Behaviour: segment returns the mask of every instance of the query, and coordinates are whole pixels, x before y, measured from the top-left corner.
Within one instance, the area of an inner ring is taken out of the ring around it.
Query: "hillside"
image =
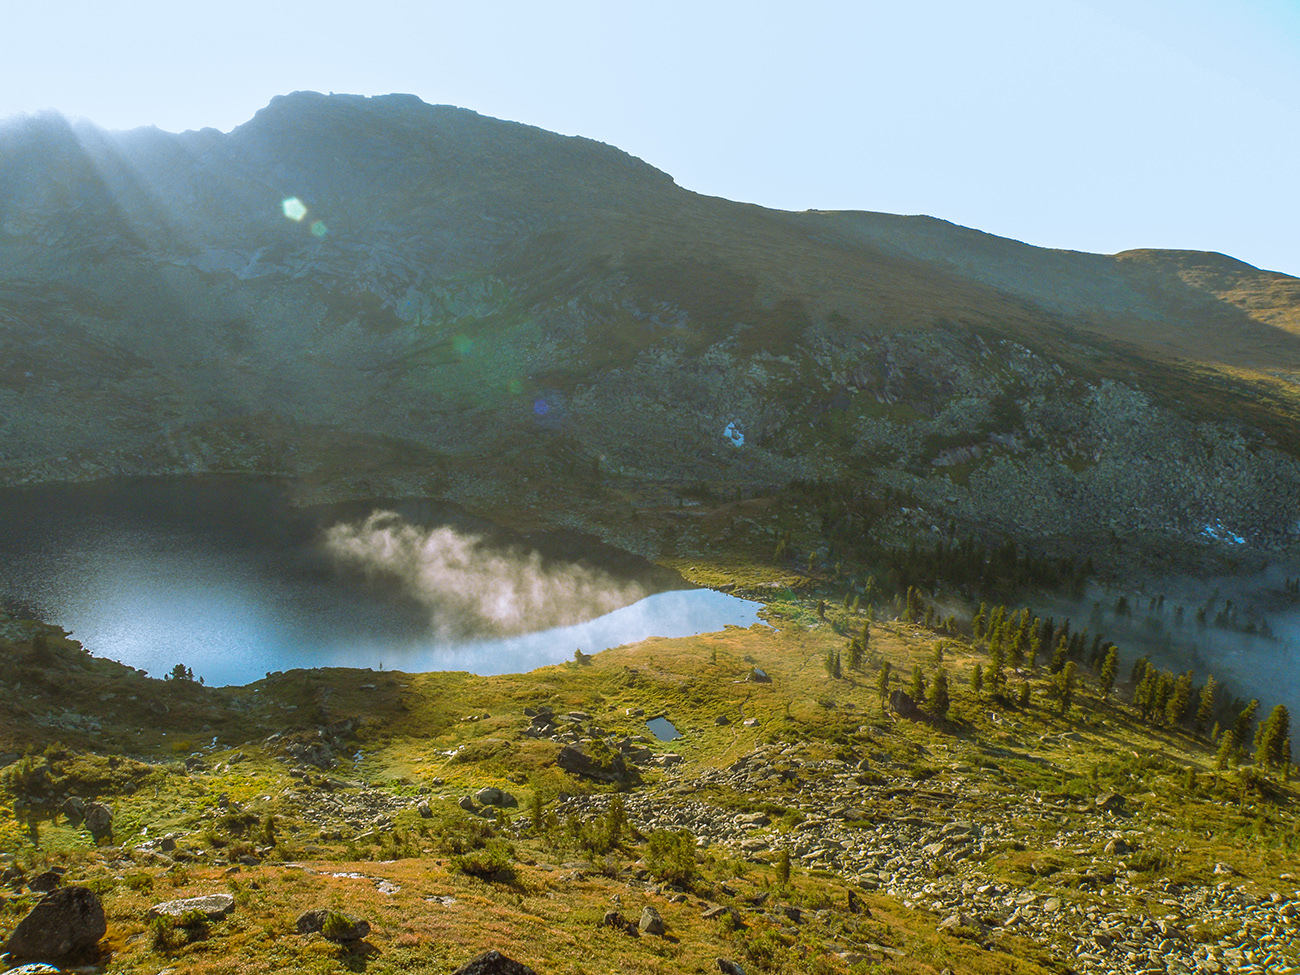
[[[661,488],[761,492],[792,480],[847,480],[879,493],[892,489],[929,522],[1048,549],[1196,566],[1221,554],[1256,562],[1291,556],[1300,501],[1295,376],[1300,375],[1297,280],[1215,255],[1144,251],[1111,256],[1044,250],[920,216],[771,211],[686,192],[664,173],[612,147],[396,95],[373,98],[297,93],[279,98],[233,132],[105,132],[48,115],[8,121],[0,133],[0,482],[11,484],[167,473],[267,471],[298,481],[305,497],[434,495],[546,517],[522,474],[579,493],[595,469],[619,487],[631,509],[654,503]],[[1205,535],[1217,523],[1243,542],[1237,550]]]
[[[961,627],[934,628],[790,599],[768,612],[769,626],[631,645],[527,674],[492,677],[314,669],[273,675],[246,687],[209,689],[183,677],[163,682],[89,655],[53,627],[5,619],[4,652],[11,662],[0,719],[0,862],[0,937],[9,937],[49,886],[93,890],[105,909],[105,935],[70,961],[101,971],[448,972],[493,949],[543,974],[718,972],[721,958],[748,973],[1017,973],[1296,972],[1300,893],[1294,869],[1300,822],[1292,771],[1251,761],[1251,747],[1218,750],[1199,723],[1143,713],[1123,676],[1112,694],[1096,671],[1080,667],[1067,697],[1062,668],[1027,660],[994,678],[994,645]],[[945,712],[931,694],[920,712],[881,703],[884,666],[894,696],[917,670],[929,685],[946,676],[952,702]],[[347,923],[333,940],[295,921],[313,910],[340,911]],[[164,902],[208,896],[198,914],[152,919]],[[682,737],[664,742],[646,724],[655,714],[668,717]],[[1220,694],[1214,714],[1231,725],[1242,702]],[[866,627],[868,650],[857,664],[844,645]],[[977,665],[991,675],[981,690],[971,684]],[[838,677],[827,656],[844,654]]]

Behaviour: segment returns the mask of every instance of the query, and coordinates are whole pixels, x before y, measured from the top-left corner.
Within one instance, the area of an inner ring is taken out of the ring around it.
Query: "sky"
[[[278,94],[306,90],[377,94],[400,92],[619,146],[696,192],[783,209],[849,209],[932,216],[1041,246],[1110,253],[1141,246],[1221,251],[1260,267],[1300,274],[1300,1],[1282,0],[943,0],[772,3],[765,0],[658,0],[654,3],[488,0],[474,2],[176,0],[43,0],[0,0],[8,43],[0,65],[0,118],[51,109],[116,130],[151,124],[170,131],[238,126]]]

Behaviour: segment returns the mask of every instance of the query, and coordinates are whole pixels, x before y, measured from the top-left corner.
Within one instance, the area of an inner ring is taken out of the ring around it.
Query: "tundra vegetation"
[[[773,560],[696,560],[698,579],[768,593],[763,625],[680,639],[651,639],[521,675],[407,674],[336,669],[281,672],[244,687],[207,688],[179,666],[163,681],[91,655],[54,626],[6,616],[1,833],[9,892],[0,908],[0,934],[8,934],[41,896],[24,885],[50,867],[101,895],[109,925],[96,959],[106,970],[451,972],[472,955],[494,948],[543,972],[709,972],[722,957],[750,972],[1145,972],[1152,951],[1204,971],[1286,971],[1294,967],[1300,822],[1286,706],[1243,700],[1215,676],[1164,670],[1101,634],[1033,609],[1030,585],[1019,603],[996,602],[986,560],[934,562],[931,571],[986,598],[962,602],[921,585],[926,554],[899,552],[894,570],[851,562],[790,569],[788,547]],[[219,891],[235,897],[229,916],[148,917],[151,903]],[[647,734],[645,716],[667,713],[685,736],[667,745]],[[1040,573],[1031,556],[1002,549],[994,571]],[[111,836],[86,829],[89,804],[111,809]],[[294,920],[308,910],[330,911],[315,933],[298,934]],[[1072,583],[1079,569],[1055,564],[1051,584]],[[359,917],[371,926],[362,940],[345,937]]]

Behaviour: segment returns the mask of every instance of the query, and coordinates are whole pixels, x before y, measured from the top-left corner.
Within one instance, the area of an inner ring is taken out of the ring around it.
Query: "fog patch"
[[[492,546],[482,537],[445,526],[430,528],[408,523],[393,511],[375,511],[360,523],[338,523],[326,531],[325,548],[339,564],[362,571],[375,580],[392,582],[428,611],[431,633],[440,638],[517,634],[571,625],[598,617],[643,599],[649,591],[639,584],[618,579],[603,571],[578,564],[547,564],[538,552]]]
[[[1090,639],[1098,634],[1120,646],[1122,679],[1127,679],[1131,665],[1141,656],[1148,656],[1156,667],[1177,672],[1191,669],[1199,683],[1212,673],[1226,692],[1243,699],[1258,698],[1266,711],[1274,704],[1283,703],[1294,713],[1300,713],[1300,569],[1275,564],[1262,572],[1208,579],[1183,577],[1154,580],[1139,589],[1117,589],[1094,586],[1083,600],[1045,599],[1034,609],[1040,615],[1070,618],[1073,630],[1086,630]]]

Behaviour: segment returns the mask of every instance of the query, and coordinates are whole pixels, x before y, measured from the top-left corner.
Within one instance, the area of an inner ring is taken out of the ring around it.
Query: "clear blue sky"
[[[763,0],[627,3],[564,0],[346,3],[230,0],[82,2],[0,0],[6,43],[0,66],[0,118],[50,108],[109,127],[233,128],[278,94],[299,89],[377,94],[398,91],[617,145],[666,171],[689,190],[781,208],[856,209],[928,214],[1038,245],[1104,252],[1143,246],[1220,250],[1260,266],[1300,275],[1300,0],[944,0],[772,3]]]

